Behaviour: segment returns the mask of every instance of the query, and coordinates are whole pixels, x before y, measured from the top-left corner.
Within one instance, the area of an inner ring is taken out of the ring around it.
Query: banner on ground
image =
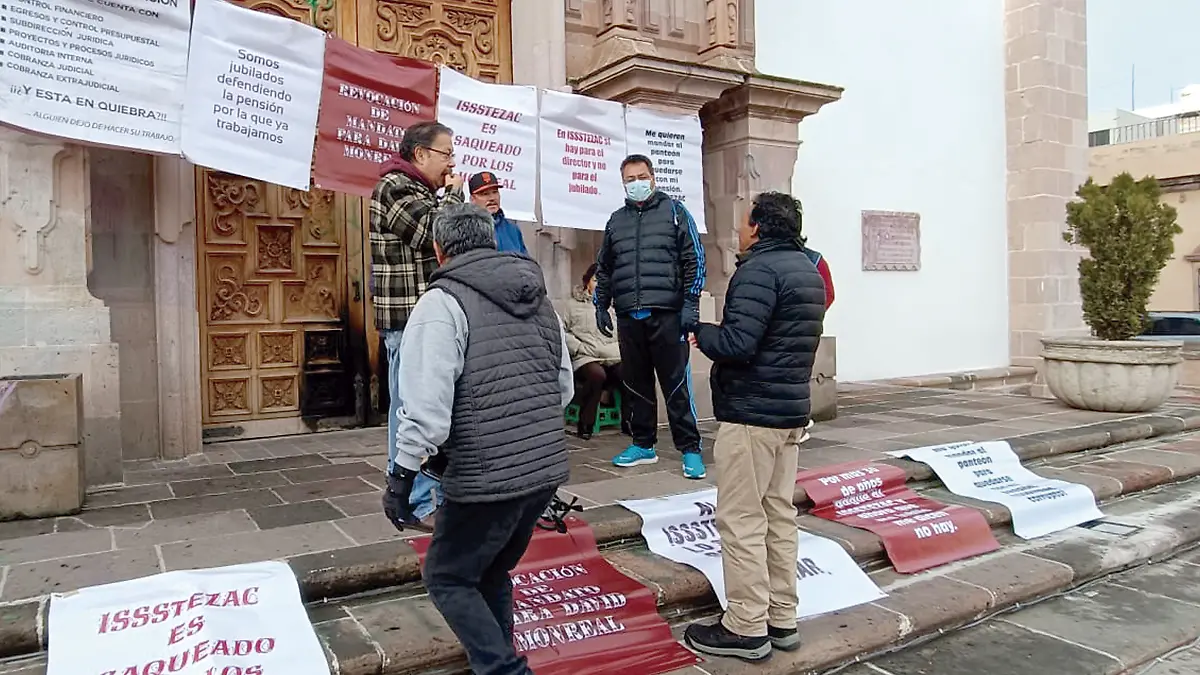
[[[437,70],[433,63],[402,57],[395,57],[360,48],[331,35],[326,42],[313,178],[316,187],[366,197],[370,196],[379,179],[380,166],[397,152],[405,130],[418,122],[431,121],[436,118]]]
[[[4,26],[0,52],[4,56],[0,74],[0,122],[36,132],[85,142],[165,154],[178,154],[186,75],[188,69],[186,49],[191,21],[189,4],[137,2],[127,4],[73,0],[40,3],[26,0],[0,4],[0,22]]]
[[[197,0],[190,49],[182,133],[182,150],[186,158],[198,165],[301,190],[309,189],[326,36],[321,30],[290,19],[243,8],[221,0]]]
[[[946,505],[918,495],[906,486],[907,476],[901,468],[885,464],[848,463],[799,473],[796,480],[813,502],[812,515],[872,532],[881,538],[889,558],[898,572],[909,574],[995,550],[999,547],[985,518],[978,511],[955,505]]]
[[[628,105],[625,110],[625,118],[627,141],[627,154],[643,154],[652,160],[657,188],[683,204],[692,215],[700,233],[707,232],[705,222],[701,124],[698,115],[674,115]]]
[[[453,129],[457,170],[466,176],[483,171],[493,172],[500,181],[502,210],[509,219],[536,222],[535,204],[537,191],[538,147],[538,95],[536,87],[484,83],[466,76],[451,68],[442,65],[440,72],[440,89],[438,107],[438,121]]]
[[[623,205],[625,197],[619,166],[626,153],[624,107],[620,103],[579,95],[543,90],[541,94],[540,119],[540,142],[541,210],[544,223],[551,226],[603,231],[611,213]]]
[[[293,572],[284,562],[265,562],[217,568],[172,572],[55,595],[50,599],[48,675],[121,675],[176,672],[257,675],[284,673],[291,675],[329,675],[326,658],[305,612]]]
[[[928,465],[952,493],[962,496],[1000,504],[1010,511],[1015,535],[1025,539],[1036,538],[1103,517],[1096,503],[1094,494],[1086,486],[1038,476],[1022,466],[1019,458],[1005,440],[980,443],[966,442],[889,452],[892,456],[909,458]]]
[[[723,577],[721,540],[715,524],[716,489],[657,498],[617,502],[642,517],[642,534],[652,552],[675,562],[693,567],[703,573],[713,588],[723,609],[728,607]],[[886,596],[838,543],[800,530],[796,565],[797,585],[799,597],[798,618],[808,618],[881,599]]]
[[[659,675],[699,663],[699,659],[676,642],[669,627],[658,614],[656,593],[618,571],[600,555],[591,529],[584,521],[568,516],[566,533],[537,528],[527,551],[513,573],[514,641],[517,651],[528,658],[530,669],[540,675],[604,675],[631,671],[643,675]],[[431,540],[425,537],[409,540],[420,556],[422,566]]]

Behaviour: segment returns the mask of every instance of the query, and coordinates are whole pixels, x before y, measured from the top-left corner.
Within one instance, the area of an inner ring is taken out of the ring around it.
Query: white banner
[[[286,18],[242,8],[220,0],[197,0],[190,51],[182,141],[184,155],[195,164],[302,190],[309,188],[323,70],[325,34],[317,28]]]
[[[149,0],[124,0],[120,2],[12,0],[0,6],[0,23],[3,27],[0,74],[0,122],[33,131],[85,142],[166,154],[178,154],[187,62],[186,46],[191,22],[188,2],[162,3]]]
[[[628,105],[625,114],[628,154],[642,154],[652,160],[657,188],[686,206],[701,233],[707,232],[705,222],[701,124],[698,115],[673,115]]]
[[[891,456],[908,458],[927,464],[953,494],[1003,505],[1010,511],[1015,535],[1025,539],[1032,539],[1103,517],[1097,506],[1093,493],[1083,485],[1037,476],[1024,467],[1007,442],[999,441],[980,443],[965,441],[959,443],[888,452]]]
[[[48,675],[125,675],[131,673],[171,673],[235,675],[329,675],[326,658],[305,612],[293,571],[283,562],[265,562],[217,568],[172,572],[54,595],[50,598]]]
[[[693,567],[705,574],[723,608],[727,607],[721,555],[721,542],[715,523],[716,488],[702,491],[651,499],[617,502],[640,516],[643,522],[642,534],[652,552],[675,562]],[[797,618],[810,618],[887,597],[840,545],[833,541],[800,530],[796,568],[799,599]]]
[[[603,231],[612,212],[623,206],[625,198],[619,165],[626,155],[625,125],[623,107],[620,103],[579,95],[543,90],[541,94],[540,119],[540,146],[541,206],[543,222],[550,226]]]
[[[467,176],[482,171],[495,173],[501,184],[501,206],[506,216],[513,220],[536,222],[538,99],[536,86],[490,84],[475,80],[443,65],[439,70],[438,121],[453,129],[457,170]]]

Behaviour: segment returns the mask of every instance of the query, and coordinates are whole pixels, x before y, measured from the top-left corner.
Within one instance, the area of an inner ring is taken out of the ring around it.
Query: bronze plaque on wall
[[[862,211],[862,271],[919,271],[921,262],[920,229],[920,214],[911,212],[875,211]]]

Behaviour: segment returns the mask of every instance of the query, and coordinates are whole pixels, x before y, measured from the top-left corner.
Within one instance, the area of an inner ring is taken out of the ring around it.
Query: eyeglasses
[[[455,157],[455,153],[453,150],[447,151],[425,146],[428,151],[434,152],[443,156],[452,161]]]

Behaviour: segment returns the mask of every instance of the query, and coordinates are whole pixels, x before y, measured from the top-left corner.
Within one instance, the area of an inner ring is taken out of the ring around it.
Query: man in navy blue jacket
[[[506,218],[500,206],[500,182],[492,172],[485,171],[477,173],[470,177],[468,187],[472,203],[485,209],[493,216],[498,250],[502,252],[514,252],[529,255],[519,227]]]

